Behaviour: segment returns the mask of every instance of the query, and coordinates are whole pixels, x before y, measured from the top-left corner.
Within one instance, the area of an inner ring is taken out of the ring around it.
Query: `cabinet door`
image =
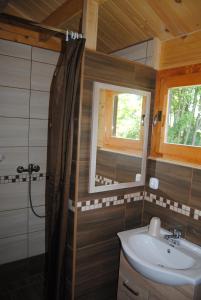
[[[148,300],[148,291],[145,289],[137,285],[133,282],[129,281],[128,279],[124,279],[124,278],[120,276],[119,278],[118,291],[118,295],[117,299],[120,300]]]

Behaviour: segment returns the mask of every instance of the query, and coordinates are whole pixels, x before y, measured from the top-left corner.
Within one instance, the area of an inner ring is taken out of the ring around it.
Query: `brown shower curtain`
[[[47,164],[47,172],[48,178],[46,184],[46,243],[45,288],[45,294],[46,300],[66,300],[67,287],[66,258],[67,233],[68,205],[70,187],[70,183],[73,143],[73,126],[75,106],[78,101],[80,84],[81,70],[81,65],[85,41],[84,39],[76,39],[63,43],[63,48],[52,80],[50,96],[48,137]]]

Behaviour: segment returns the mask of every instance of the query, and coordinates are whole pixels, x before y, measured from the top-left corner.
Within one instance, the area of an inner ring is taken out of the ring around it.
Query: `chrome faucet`
[[[169,244],[178,245],[179,245],[179,239],[181,239],[182,233],[181,231],[176,228],[175,227],[172,231],[172,234],[170,234],[164,235],[164,238],[169,241]]]

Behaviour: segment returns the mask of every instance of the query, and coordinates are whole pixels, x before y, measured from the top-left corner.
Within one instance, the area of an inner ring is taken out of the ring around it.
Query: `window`
[[[155,115],[158,111],[162,111],[162,119],[156,125],[153,130],[152,145],[152,149],[151,154],[154,156],[174,160],[198,164],[201,164],[201,66],[195,66],[184,67],[171,70],[161,71],[159,73],[157,83],[157,91],[156,96]]]
[[[166,127],[165,142],[171,144],[175,144],[197,146],[201,146],[201,85],[193,85],[195,86],[182,87],[170,88],[168,91],[168,112],[166,120]]]

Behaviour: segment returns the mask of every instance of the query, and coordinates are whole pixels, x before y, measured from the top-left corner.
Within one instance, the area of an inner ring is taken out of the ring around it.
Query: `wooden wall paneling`
[[[188,35],[184,35],[180,37],[173,39],[165,41],[162,43],[161,48],[160,69],[167,69],[172,68],[189,65],[193,64],[197,64],[201,63],[201,54],[199,50],[201,46],[201,30],[199,30]]]
[[[61,40],[58,38],[54,37],[48,40],[47,42],[39,41],[39,37],[40,33],[38,32],[11,25],[0,22],[0,38],[3,39],[21,43],[41,48],[53,50],[59,52],[61,49]]]

